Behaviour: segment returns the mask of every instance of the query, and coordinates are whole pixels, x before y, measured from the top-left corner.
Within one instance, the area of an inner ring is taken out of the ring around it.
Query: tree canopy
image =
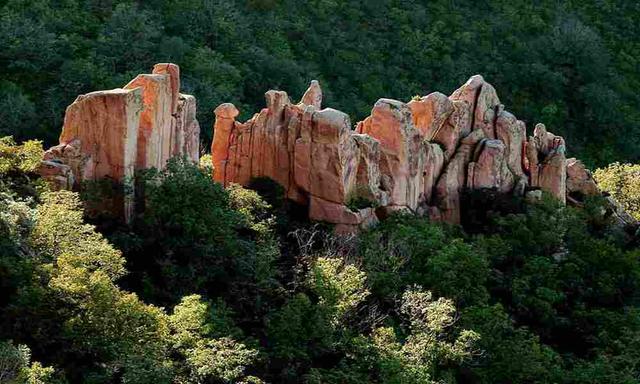
[[[139,73],[145,73],[156,62],[170,61],[181,65],[183,91],[197,96],[205,143],[211,138],[212,108],[223,102],[234,102],[246,119],[264,106],[263,93],[272,88],[286,90],[298,98],[312,78],[319,79],[324,90],[325,104],[348,113],[354,122],[365,117],[378,98],[387,97],[405,100],[434,91],[450,92],[478,72],[496,87],[503,103],[530,127],[543,121],[553,132],[566,136],[570,152],[595,167],[618,161],[638,161],[640,108],[638,65],[640,49],[636,20],[640,12],[637,2],[601,1],[415,1],[341,1],[321,0],[308,2],[260,0],[240,1],[212,0],[92,1],[10,0],[0,3],[0,69],[4,75],[0,87],[0,133],[21,139],[38,138],[53,144],[59,132],[65,107],[80,93],[122,86]]]

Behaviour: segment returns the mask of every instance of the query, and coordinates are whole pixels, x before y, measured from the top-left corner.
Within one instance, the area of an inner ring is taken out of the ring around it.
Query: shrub
[[[594,173],[594,177],[602,190],[608,192],[616,201],[620,203],[625,210],[640,221],[640,165],[630,164],[622,164],[616,162],[604,168],[597,169]]]

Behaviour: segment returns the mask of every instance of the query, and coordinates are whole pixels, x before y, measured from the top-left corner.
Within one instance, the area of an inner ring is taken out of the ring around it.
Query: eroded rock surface
[[[544,125],[538,124],[527,140],[526,125],[503,107],[494,87],[477,74],[449,96],[436,92],[405,102],[383,98],[376,102],[369,116],[352,128],[348,116],[330,108],[322,109],[322,91],[318,82],[314,80],[298,104],[293,104],[284,91],[268,91],[265,108],[245,123],[235,121],[239,111],[231,104],[222,104],[216,109],[212,152],[214,164],[214,179],[225,184],[238,183],[247,185],[253,177],[269,177],[285,187],[288,198],[309,206],[309,218],[337,224],[337,231],[355,230],[393,212],[411,212],[452,223],[460,223],[464,214],[461,210],[461,197],[465,190],[492,190],[501,193],[540,198],[543,190],[564,203],[569,195],[589,195],[599,193],[590,173],[575,159],[566,160],[564,139],[547,131]]]
[[[44,178],[50,181],[54,189],[78,189],[87,181],[108,180],[121,189],[116,200],[107,203],[111,211],[129,221],[133,214],[134,175],[136,170],[154,167],[162,170],[171,156],[185,156],[193,162],[199,161],[199,125],[196,119],[196,102],[193,96],[180,94],[179,68],[176,64],[165,63],[154,66],[153,74],[141,74],[122,88],[93,92],[80,96],[67,108],[59,144],[47,150],[39,170]]]
[[[528,139],[525,124],[503,107],[494,87],[477,74],[449,96],[436,92],[405,102],[384,98],[377,101],[368,117],[354,126],[346,114],[331,108],[323,108],[322,90],[318,81],[313,81],[298,103],[294,103],[286,92],[272,90],[265,93],[265,107],[244,123],[237,120],[239,110],[229,102],[216,107],[212,147],[213,179],[225,185],[236,183],[247,186],[253,178],[268,177],[283,186],[288,198],[306,206],[311,219],[334,223],[339,232],[349,232],[370,224],[394,212],[410,212],[453,223],[460,223],[464,217],[460,200],[467,190],[491,190],[499,193],[525,196],[530,200],[541,199],[540,191],[546,191],[560,201],[580,205],[585,197],[601,193],[589,172],[577,159],[566,159],[564,139],[549,132],[544,125],[538,123]],[[180,69],[176,64],[162,63],[154,66],[152,74],[139,75],[121,89],[94,92],[80,96],[68,107],[59,144],[46,151],[39,173],[57,189],[78,188],[87,181],[108,179],[123,187],[123,198],[115,205],[128,221],[133,211],[131,195],[135,170],[153,167],[162,169],[172,156],[183,156],[198,162],[200,129],[196,116],[196,99],[180,93]]]

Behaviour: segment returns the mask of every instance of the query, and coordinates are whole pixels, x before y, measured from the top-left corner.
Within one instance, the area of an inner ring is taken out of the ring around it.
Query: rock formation
[[[283,90],[266,92],[266,107],[244,123],[236,121],[239,111],[231,104],[223,104],[215,109],[214,139],[212,145],[213,179],[224,184],[235,183],[247,185],[253,177],[268,177],[282,185],[288,198],[308,206],[310,219],[334,223],[338,231],[352,231],[394,211],[413,212],[451,223],[461,223],[461,198],[465,190],[489,190],[534,198],[544,190],[564,203],[568,200],[578,205],[584,197],[600,193],[591,175],[578,160],[565,158],[565,140],[547,131],[545,125],[537,124],[532,137],[527,138],[525,123],[504,109],[494,88],[477,74],[449,96],[436,92],[406,103],[388,98],[376,101],[369,117],[358,123],[352,131],[348,115],[330,108],[321,109],[322,93],[318,81],[313,81],[299,103],[294,104]]]
[[[437,92],[406,102],[388,99],[378,99],[367,118],[353,126],[348,116],[338,110],[322,107],[322,90],[318,81],[313,81],[298,103],[293,103],[285,91],[266,92],[266,107],[244,123],[235,120],[240,113],[231,103],[222,104],[215,109],[214,139],[212,145],[213,179],[225,185],[232,183],[247,185],[253,178],[268,177],[284,187],[286,197],[307,207],[310,219],[334,223],[338,232],[350,232],[372,223],[395,211],[411,212],[449,223],[461,223],[461,199],[468,190],[491,190],[499,193],[526,196],[526,200],[538,200],[544,190],[560,201],[580,205],[585,197],[601,193],[590,173],[578,159],[566,159],[564,139],[551,133],[541,124],[536,125],[532,136],[527,138],[525,123],[504,109],[494,88],[477,74],[449,96]],[[161,170],[172,156],[185,156],[193,162],[198,162],[200,129],[196,116],[196,99],[180,93],[180,68],[173,63],[155,64],[152,74],[141,74],[121,88],[81,95],[67,108],[59,144],[46,151],[38,172],[57,189],[78,189],[87,181],[108,180],[119,189],[118,198],[101,203],[129,222],[133,213],[134,171],[154,167]],[[617,218],[623,214],[613,205]]]
[[[67,108],[59,144],[46,151],[40,169],[41,175],[51,183],[54,189],[78,189],[85,181],[110,180],[122,190],[117,201],[108,201],[111,211],[129,220],[133,212],[132,198],[135,170],[154,167],[161,170],[172,156],[183,155],[197,163],[199,155],[199,125],[196,119],[196,105],[194,96],[180,94],[179,68],[176,64],[164,63],[154,65],[153,74],[141,74],[122,88],[93,92],[80,96]]]

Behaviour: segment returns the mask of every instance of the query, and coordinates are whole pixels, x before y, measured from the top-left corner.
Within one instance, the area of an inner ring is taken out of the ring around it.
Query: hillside
[[[319,1],[307,2],[259,0],[243,1],[79,1],[13,0],[0,2],[0,71],[4,74],[0,86],[0,134],[23,138],[44,138],[47,144],[53,144],[61,127],[64,108],[78,95],[97,89],[113,89],[157,62],[178,62],[184,69],[184,91],[195,96],[204,107],[232,101],[241,111],[255,111],[262,106],[264,89],[285,89],[293,94],[301,94],[312,78],[324,84],[327,103],[349,114],[356,121],[364,118],[380,95],[401,100],[438,90],[448,94],[477,72],[482,74],[500,90],[515,114],[530,126],[538,120],[571,143],[570,155],[583,159],[588,166],[601,166],[614,161],[637,161],[640,128],[638,84],[640,50],[636,21],[640,11],[636,2],[602,1],[595,2],[461,1]],[[204,127],[211,127],[213,117],[209,109],[201,108],[198,118]]]
[[[640,167],[637,163],[640,96],[635,92],[640,54],[635,26],[639,5],[610,2],[514,2],[314,1],[150,1],[0,0],[0,223],[0,384],[134,383],[173,384],[520,384],[633,384],[640,382]]]

